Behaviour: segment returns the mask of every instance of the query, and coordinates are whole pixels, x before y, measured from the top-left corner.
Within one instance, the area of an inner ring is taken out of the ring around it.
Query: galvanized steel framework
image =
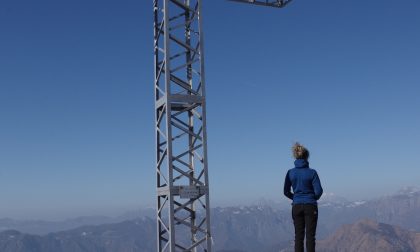
[[[157,193],[157,221],[158,251],[211,251],[210,215],[209,202],[206,130],[206,116],[204,70],[202,29],[201,24],[201,0],[154,0],[154,32],[155,78],[156,151]]]
[[[157,246],[159,252],[166,251],[202,251],[211,252],[210,212],[209,203],[209,186],[207,156],[206,113],[205,87],[201,0],[154,0],[154,17],[155,107],[156,150],[157,208]],[[232,0],[238,2],[275,7],[282,7],[292,0],[263,1],[253,0]]]

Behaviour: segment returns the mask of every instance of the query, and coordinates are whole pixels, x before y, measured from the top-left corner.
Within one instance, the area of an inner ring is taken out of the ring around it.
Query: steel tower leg
[[[204,251],[211,252],[210,214],[207,151],[205,88],[203,41],[201,11],[201,0],[154,0],[154,26],[155,96],[156,159],[157,199],[157,247],[159,252],[166,251]]]

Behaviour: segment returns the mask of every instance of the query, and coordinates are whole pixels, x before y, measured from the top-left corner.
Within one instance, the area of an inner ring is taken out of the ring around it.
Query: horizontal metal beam
[[[273,1],[275,0],[267,1],[269,0],[264,1],[260,0],[229,0],[227,1],[243,3],[248,4],[258,5],[272,7],[278,8],[282,8],[284,7],[292,1],[293,0],[279,0]]]

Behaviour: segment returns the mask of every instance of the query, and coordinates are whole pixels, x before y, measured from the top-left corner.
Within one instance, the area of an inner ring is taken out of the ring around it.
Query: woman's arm
[[[289,171],[288,171],[285,178],[284,187],[284,195],[290,199],[293,200],[293,193],[291,191],[291,185],[292,187],[291,181],[289,177]]]
[[[319,200],[323,193],[323,188],[322,188],[320,180],[318,175],[316,171],[315,170],[313,178],[312,183],[314,189],[315,199],[318,200]]]

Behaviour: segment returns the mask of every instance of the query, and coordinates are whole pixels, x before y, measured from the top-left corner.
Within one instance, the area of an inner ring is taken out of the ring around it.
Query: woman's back
[[[298,159],[294,162],[295,164],[295,168],[289,170],[286,175],[285,181],[284,192],[286,196],[293,194],[293,197],[288,197],[293,200],[293,204],[301,203],[306,204],[317,204],[317,200],[321,197],[323,190],[321,186],[319,178],[316,170],[309,168],[309,162],[304,159]],[[290,192],[291,186],[293,189],[293,193]]]

